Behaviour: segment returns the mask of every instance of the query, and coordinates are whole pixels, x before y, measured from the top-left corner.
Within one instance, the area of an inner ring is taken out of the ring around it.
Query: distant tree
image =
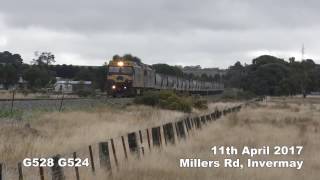
[[[40,54],[39,56],[39,52],[35,52],[36,59],[33,59],[33,63],[39,66],[45,65],[47,66],[51,65],[51,64],[56,62],[55,59],[55,55],[50,52],[44,52],[40,53]]]
[[[184,74],[182,70],[178,67],[174,66],[171,66],[167,64],[153,64],[152,66],[158,74],[159,73],[164,74],[177,76],[181,77],[185,75]]]
[[[74,79],[76,80],[89,81],[93,81],[95,76],[95,74],[93,72],[86,68],[81,68],[76,74]]]
[[[0,66],[1,64],[0,71],[0,83],[3,84],[4,84],[5,88],[7,88],[11,85],[13,85],[17,83],[19,78],[20,77],[18,77],[21,71],[22,65],[23,60],[19,54],[13,54],[7,51],[3,51],[5,52],[0,52]]]
[[[120,56],[116,54],[117,55],[114,55],[112,59],[115,60],[117,60],[121,58]]]
[[[294,63],[295,61],[295,57],[290,57],[289,60],[290,63]]]
[[[102,66],[98,67],[95,71],[95,80],[94,80],[96,88],[98,88],[102,91],[105,91],[106,80],[107,68],[105,66]]]
[[[288,95],[303,94],[305,97],[309,91],[320,91],[320,66],[316,64],[313,60],[309,59],[301,61],[295,61],[294,57],[290,58],[288,62],[276,57],[267,55],[263,55],[253,59],[252,64],[244,66],[239,62],[229,68],[226,75],[224,77],[224,81],[228,87],[232,87],[244,89],[244,90],[253,92],[259,95]]]
[[[232,66],[230,66],[224,79],[227,87],[231,87],[236,88],[243,89],[245,85],[243,80],[245,79],[246,73],[245,74],[246,70],[245,67],[238,61]]]
[[[287,62],[282,59],[278,58],[274,56],[267,55],[263,55],[261,56],[260,56],[252,60],[252,64],[258,66],[265,64],[273,63],[286,64]]]
[[[22,60],[21,55],[17,54],[13,54],[7,51],[3,51],[5,52],[0,52],[0,63],[7,64],[11,64],[15,66],[16,67],[20,66],[20,64],[21,66],[23,62],[23,58]]]
[[[33,89],[35,88],[39,88],[48,87],[53,84],[55,83],[55,79],[53,75],[49,71],[44,68],[36,66],[31,66],[30,68],[26,69],[23,73],[23,78],[27,81],[28,81],[29,88]]]
[[[127,60],[139,63],[142,63],[141,59],[135,56],[133,56],[130,54],[125,54],[122,58]]]

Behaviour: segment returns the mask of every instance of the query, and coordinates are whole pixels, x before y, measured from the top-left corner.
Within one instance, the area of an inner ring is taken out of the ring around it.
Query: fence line
[[[235,112],[240,111],[243,106],[247,106],[251,102],[261,101],[264,99],[260,98],[244,103],[244,104],[231,107],[220,110],[216,109],[215,111],[205,115],[193,117],[189,117],[175,121],[145,129],[147,142],[150,152],[154,148],[159,149],[163,148],[163,143],[166,145],[173,145],[182,140],[185,140],[192,135],[192,131],[202,130],[206,126],[220,118],[223,115]],[[127,149],[127,143],[131,157],[141,158],[145,153],[142,129],[134,132],[129,133],[125,136],[121,136],[121,143],[120,147],[116,147],[115,138],[98,143],[98,156],[100,168],[108,174],[111,175],[113,166],[115,166],[117,171],[119,168],[119,149],[122,146],[124,154],[124,160],[129,160]],[[58,166],[58,161],[63,157],[59,154],[52,157],[54,161],[54,166],[49,169],[49,173],[46,178],[43,166],[38,168],[38,180],[50,179],[50,174],[52,180],[63,180],[67,179],[64,170],[68,168]],[[96,176],[96,165],[94,155],[93,146],[89,144],[89,148],[85,156],[90,158],[91,172],[92,176]],[[21,162],[18,162],[18,180],[28,179],[23,174],[27,172],[28,168],[23,168]],[[81,168],[73,167],[73,175],[74,179],[79,180],[81,179]],[[0,162],[0,180],[5,180],[6,171],[5,164]],[[75,158],[79,157],[78,152],[73,152],[71,157]],[[113,157],[113,161],[112,163],[111,157]],[[110,141],[111,146],[108,145]],[[162,140],[163,136],[164,143]]]

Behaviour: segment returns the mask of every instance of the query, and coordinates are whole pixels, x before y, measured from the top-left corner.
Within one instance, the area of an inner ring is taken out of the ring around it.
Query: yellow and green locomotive
[[[153,88],[154,84],[154,80],[155,72],[151,67],[142,63],[128,60],[121,58],[109,61],[108,67],[107,82],[108,93],[114,96],[121,95],[132,95],[141,94],[142,90],[148,88]]]
[[[117,58],[110,61],[108,65],[107,76],[107,86],[108,94],[115,96],[128,96],[137,95],[141,94],[143,90],[150,89],[160,90],[163,89],[167,90],[184,91],[191,93],[204,94],[210,94],[222,92],[224,88],[222,84],[215,82],[211,82],[189,79],[184,78],[175,76],[156,73],[154,69],[150,66],[139,62],[123,59],[125,58]]]

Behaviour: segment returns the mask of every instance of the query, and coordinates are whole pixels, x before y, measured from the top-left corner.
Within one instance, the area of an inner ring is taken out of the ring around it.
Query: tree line
[[[312,91],[320,91],[320,65],[315,63],[312,59],[307,59],[300,61],[296,61],[294,57],[288,59],[288,61],[274,56],[267,55],[263,55],[252,60],[252,63],[243,65],[239,62],[229,67],[226,74],[222,76],[218,74],[214,77],[203,74],[200,76],[196,76],[192,73],[188,74],[183,72],[181,67],[164,64],[155,64],[151,66],[156,72],[180,77],[188,79],[194,79],[208,81],[223,82],[226,87],[242,89],[260,95],[287,95],[306,94]],[[92,81],[94,88],[104,90],[107,71],[106,65],[92,67],[65,65],[52,65],[55,61],[55,56],[49,52],[36,53],[34,58],[31,64],[25,64],[19,54],[14,54],[7,51],[0,52],[0,84],[2,84],[7,88],[18,83],[20,77],[27,81],[28,88],[32,89],[49,88],[56,82],[55,77],[59,77],[83,81]],[[140,63],[142,63],[140,58],[127,54],[122,57],[118,55],[113,56],[113,60],[122,58]]]
[[[35,53],[35,58],[33,59],[31,64],[27,64],[23,63],[23,60],[19,54],[15,54],[5,51],[0,53],[0,84],[3,84],[6,89],[18,83],[19,83],[20,77],[24,80],[28,82],[27,85],[29,89],[34,90],[44,88],[51,88],[56,81],[56,77],[60,77],[82,81],[92,81],[95,89],[96,88],[104,89],[104,80],[106,72],[106,66],[89,67],[68,65],[52,65],[55,61],[55,56],[51,52],[47,52]]]
[[[305,96],[309,93],[313,91],[320,91],[320,65],[315,63],[312,59],[305,59],[301,61],[296,61],[294,57],[290,57],[288,61],[274,56],[267,55],[263,55],[252,60],[252,64],[247,65],[243,65],[239,62],[237,62],[232,66],[230,66],[224,78],[224,82],[227,87],[237,88],[252,92],[258,95],[284,95],[288,96],[293,95],[302,94]]]

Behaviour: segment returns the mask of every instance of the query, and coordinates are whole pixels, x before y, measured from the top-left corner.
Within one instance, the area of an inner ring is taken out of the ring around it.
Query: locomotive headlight
[[[116,64],[119,66],[123,66],[124,65],[123,61],[120,61]]]
[[[116,86],[114,85],[112,85],[112,89],[116,89]]]
[[[124,85],[124,89],[127,89],[126,85],[125,87]]]

